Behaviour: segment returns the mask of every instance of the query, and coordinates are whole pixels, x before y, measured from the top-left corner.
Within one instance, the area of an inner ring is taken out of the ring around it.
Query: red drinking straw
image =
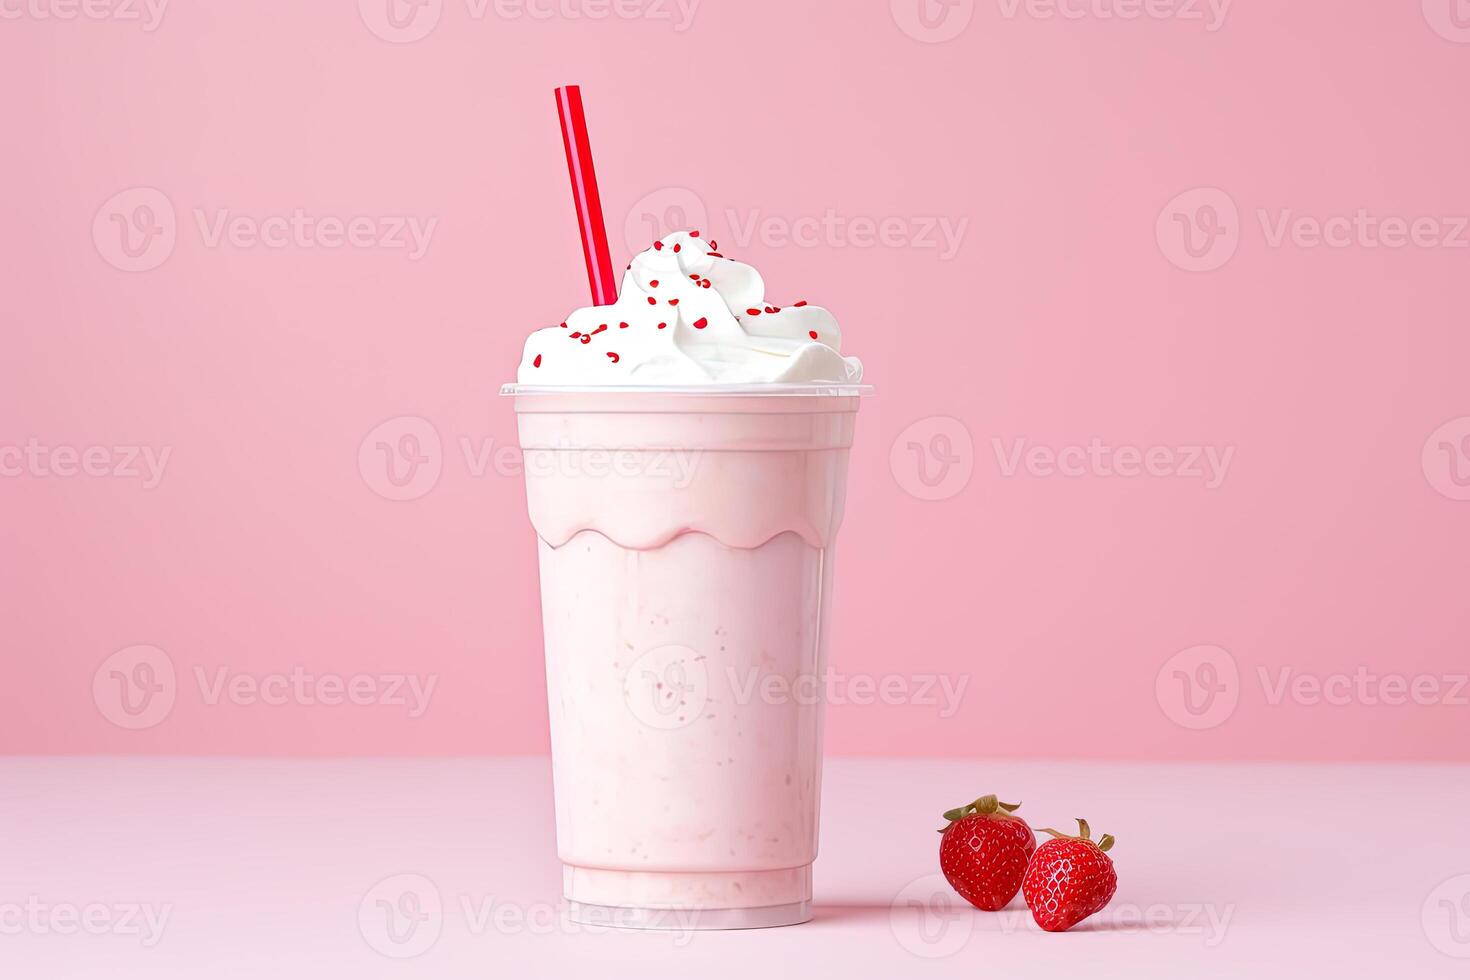
[[[579,85],[568,85],[555,90],[566,155],[594,305],[609,305],[616,301],[616,286]]]

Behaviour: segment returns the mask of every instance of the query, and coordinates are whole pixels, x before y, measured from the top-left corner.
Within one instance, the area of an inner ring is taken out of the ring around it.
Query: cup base
[[[792,925],[812,918],[811,865],[775,870],[671,872],[604,869],[564,864],[564,893],[569,921],[584,924],[639,929],[690,931],[759,928]]]
[[[779,927],[804,923],[814,917],[810,900],[781,905],[748,908],[700,909],[642,908],[595,905],[569,900],[566,912],[568,920],[579,924],[628,929],[673,931],[732,930]]]

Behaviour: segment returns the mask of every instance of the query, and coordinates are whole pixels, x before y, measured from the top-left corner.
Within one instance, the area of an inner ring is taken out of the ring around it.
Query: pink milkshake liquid
[[[817,852],[822,736],[819,678],[825,673],[835,537],[843,514],[848,459],[861,387],[803,384],[714,389],[580,390],[512,387],[525,459],[529,512],[538,536],[558,844],[570,917],[575,921],[649,928],[744,928],[798,923],[811,917],[811,866]]]

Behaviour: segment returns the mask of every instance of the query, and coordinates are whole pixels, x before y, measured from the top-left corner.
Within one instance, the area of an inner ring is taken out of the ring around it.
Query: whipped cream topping
[[[827,310],[799,301],[782,307],[766,301],[764,281],[754,268],[721,255],[716,242],[703,239],[697,230],[671,234],[635,257],[625,274],[618,300],[612,305],[577,309],[560,325],[535,331],[527,340],[518,372],[519,383],[538,385],[691,385],[830,382],[855,383],[863,378],[860,360],[840,355],[841,337],[837,322]]]

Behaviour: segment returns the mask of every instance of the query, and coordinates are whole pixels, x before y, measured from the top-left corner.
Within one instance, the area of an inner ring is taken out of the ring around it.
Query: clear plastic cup
[[[862,385],[771,385],[747,388],[542,388],[512,385],[532,523],[538,538],[558,843],[569,915],[574,921],[646,928],[743,928],[795,924],[811,917],[811,866],[817,852],[825,668],[835,539],[843,515],[849,454]]]

